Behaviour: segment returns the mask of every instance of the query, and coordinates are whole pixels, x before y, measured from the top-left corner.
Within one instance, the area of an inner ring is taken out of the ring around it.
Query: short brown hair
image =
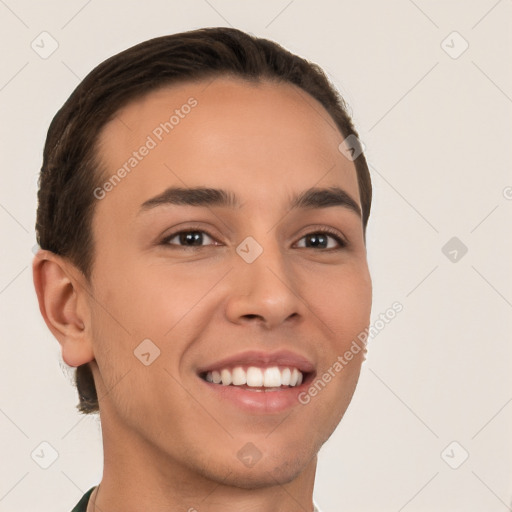
[[[199,29],[151,39],[112,56],[93,69],[77,87],[51,122],[47,135],[39,181],[36,235],[40,247],[66,257],[90,280],[94,256],[94,241],[92,235],[92,220],[95,202],[93,192],[100,184],[101,178],[96,149],[99,133],[121,108],[137,98],[163,86],[228,75],[252,81],[267,80],[294,84],[319,101],[334,120],[343,137],[358,136],[343,99],[329,81],[319,66],[291,53],[275,42],[254,36],[232,28],[219,27]],[[75,380],[79,396],[78,410],[84,413],[99,412],[98,400],[92,372],[88,363],[77,368]],[[372,195],[371,179],[363,152],[355,160],[362,210],[363,233],[365,233],[370,211]]]

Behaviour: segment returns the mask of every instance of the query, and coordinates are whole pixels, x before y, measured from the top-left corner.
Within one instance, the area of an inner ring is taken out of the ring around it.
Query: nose
[[[260,324],[270,330],[284,323],[299,322],[304,316],[306,305],[298,291],[298,283],[291,266],[286,264],[283,257],[278,248],[272,251],[267,248],[254,262],[248,263],[236,255],[235,268],[231,273],[232,285],[226,307],[226,315],[230,322],[241,325],[249,323]]]

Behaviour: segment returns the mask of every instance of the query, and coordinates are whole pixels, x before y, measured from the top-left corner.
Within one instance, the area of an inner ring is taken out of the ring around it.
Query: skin
[[[292,84],[254,84],[231,78],[218,78],[211,82],[188,83],[157,90],[129,104],[102,130],[99,151],[106,181],[165,119],[193,96],[199,103],[104,199],[96,201],[93,223],[95,258],[90,284],[67,259],[43,250],[34,257],[34,281],[43,317],[61,345],[63,360],[72,367],[91,362],[98,392],[104,447],[104,472],[99,493],[91,498],[88,511],[162,511],[175,510],[208,512],[273,511],[311,511],[317,453],[339,423],[353,396],[365,352],[361,350],[312,401],[277,414],[250,414],[204,394],[204,385],[196,374],[196,368],[250,348],[265,351],[289,349],[310,359],[321,376],[350,346],[353,340],[369,325],[372,293],[361,219],[354,211],[342,206],[290,210],[290,196],[312,187],[341,187],[361,206],[355,167],[337,148],[343,139],[329,115],[317,101]],[[203,186],[227,189],[239,196],[240,207],[164,205],[139,214],[140,205],[172,185],[184,187]],[[342,249],[329,237],[329,248],[307,247],[308,235],[324,228],[335,229],[349,244]],[[177,238],[162,244],[163,238],[187,228],[191,231],[207,230],[201,246],[183,247]],[[134,349],[147,337],[162,351],[152,365],[144,366],[134,355]],[[246,236],[254,237],[264,252],[249,265],[235,251]],[[244,466],[236,454],[249,441],[263,454],[252,468]]]

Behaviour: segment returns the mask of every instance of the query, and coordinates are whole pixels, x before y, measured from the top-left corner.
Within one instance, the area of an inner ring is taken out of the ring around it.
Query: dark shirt
[[[90,496],[95,487],[93,487],[85,493],[81,499],[77,504],[72,510],[71,512],[86,512]]]
[[[90,496],[95,487],[92,487],[91,489],[87,491],[78,503],[72,510],[71,512],[86,512]],[[312,512],[320,512],[314,503],[314,511]]]

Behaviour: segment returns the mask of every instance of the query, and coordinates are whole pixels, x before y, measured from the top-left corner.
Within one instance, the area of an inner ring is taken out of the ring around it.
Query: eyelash
[[[202,247],[206,247],[205,245],[199,246],[190,246],[175,244],[170,244],[169,241],[181,234],[192,233],[203,233],[207,235],[215,241],[217,239],[206,230],[197,228],[199,229],[186,229],[175,232],[167,236],[162,240],[161,245],[172,247],[177,247],[189,249],[196,249]],[[335,248],[323,248],[320,250],[327,251],[339,250],[347,247],[347,242],[335,231],[329,228],[318,228],[320,229],[304,234],[299,240],[311,235],[322,234],[328,235],[334,239],[340,245]],[[313,247],[302,247],[302,249],[316,249]]]

